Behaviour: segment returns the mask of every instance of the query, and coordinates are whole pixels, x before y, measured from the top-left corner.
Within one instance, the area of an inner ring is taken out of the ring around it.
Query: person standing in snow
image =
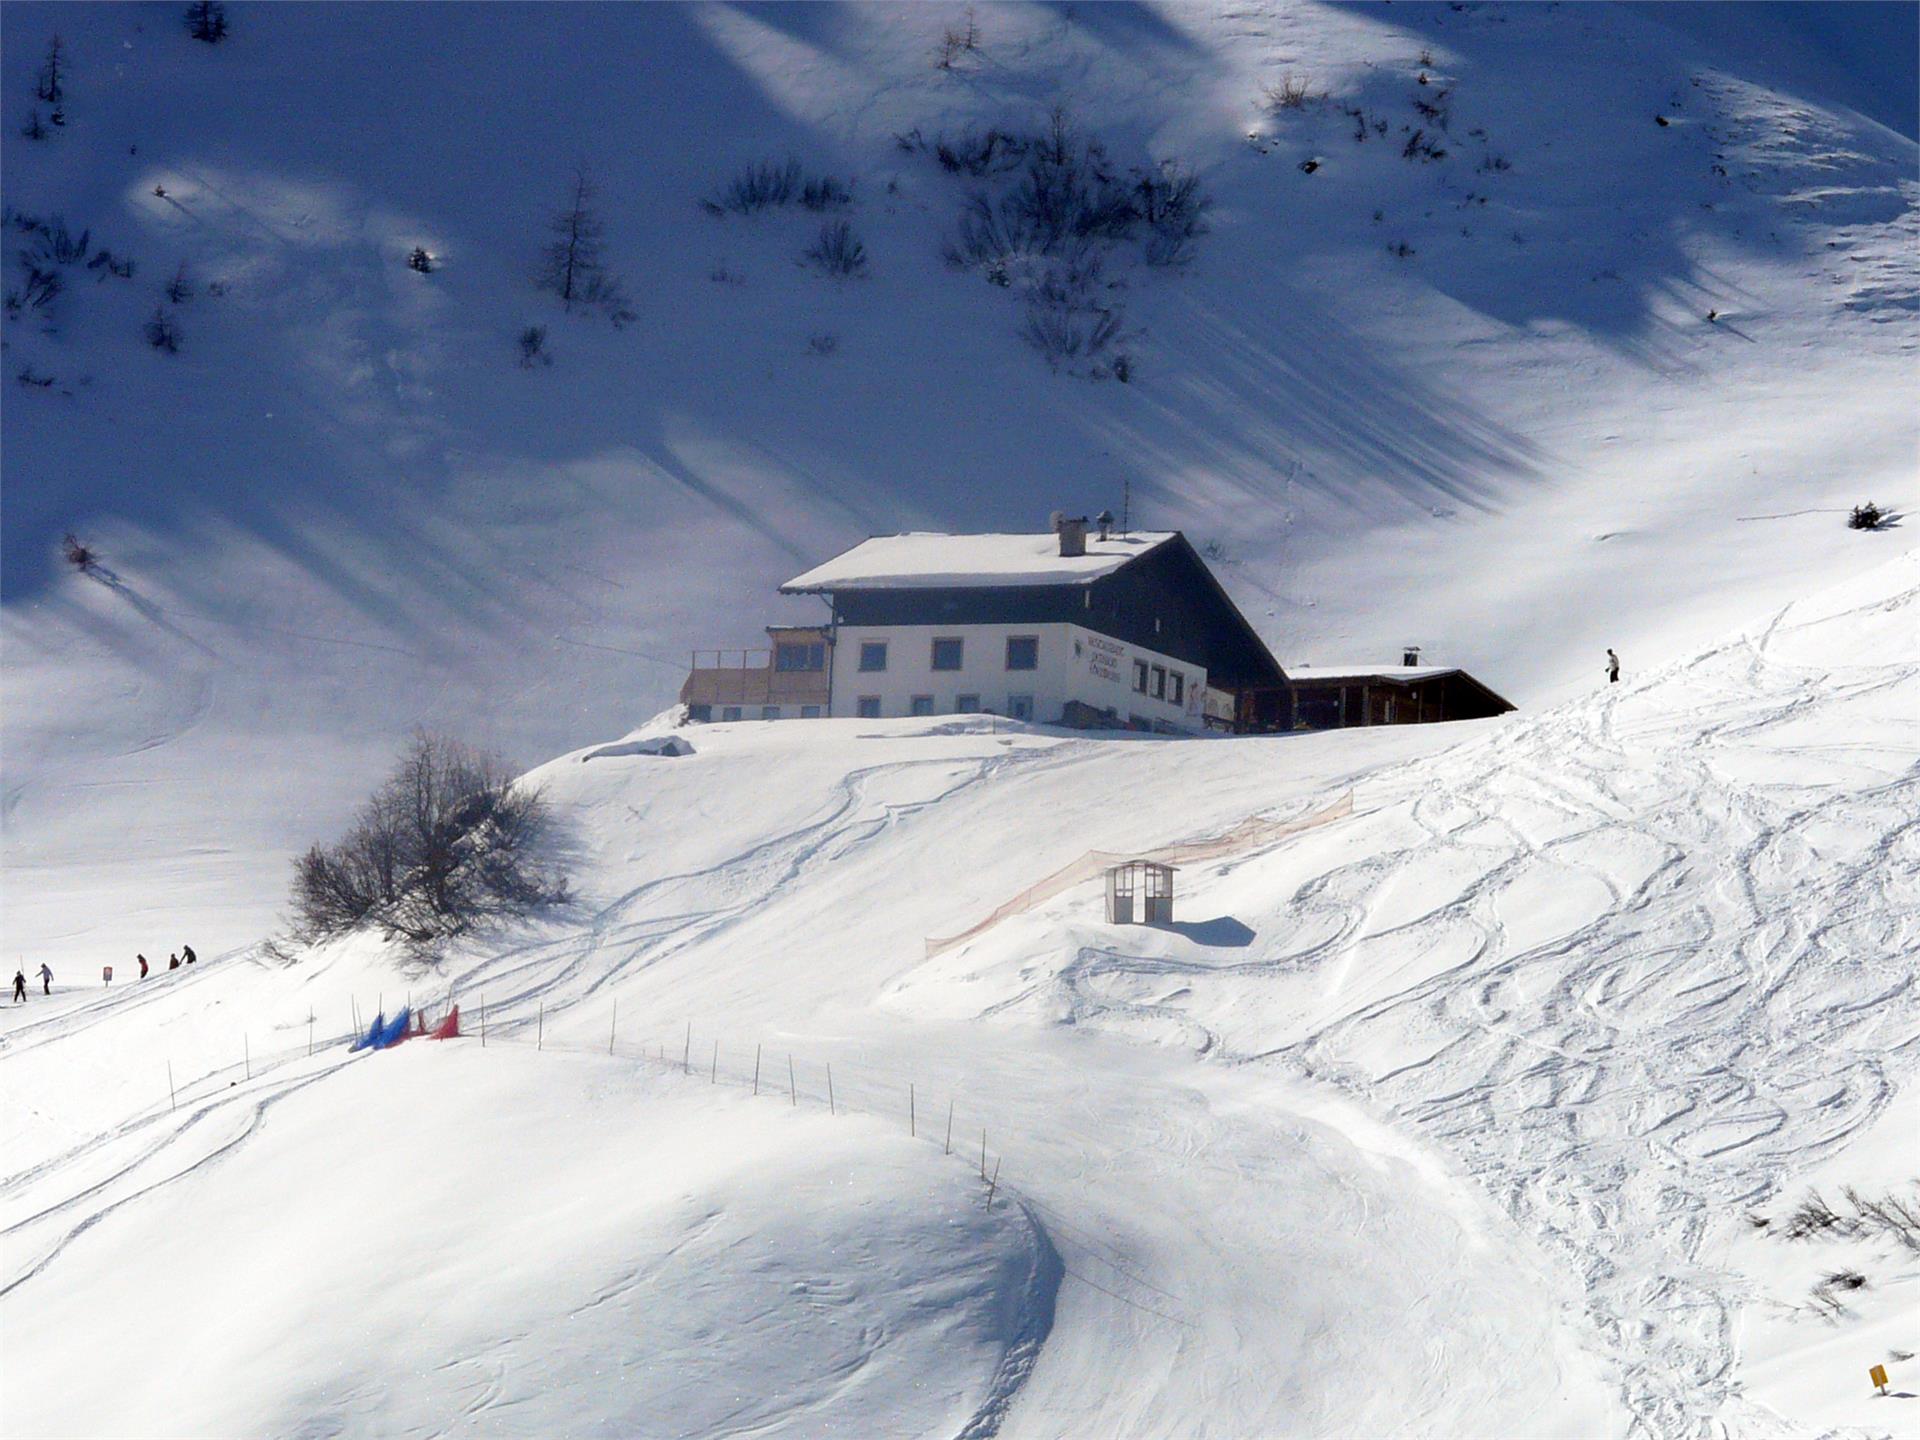
[[[110,964],[103,966],[103,985],[110,985],[113,973],[113,968]]]
[[[148,976],[149,968],[149,963],[143,954],[137,954],[136,958],[138,962],[140,970],[140,977],[143,981]]]
[[[17,969],[14,979],[13,999],[15,1003],[23,1003],[26,997],[26,977],[23,969]]]
[[[183,943],[181,950],[181,954],[183,959],[186,964],[191,964],[195,962],[196,956],[191,946]]]
[[[181,964],[180,957],[176,954],[170,954],[169,966],[169,970],[177,970]]]
[[[50,987],[53,976],[49,966],[44,961],[38,973],[43,982],[43,995],[50,995]]]
[[[1620,660],[1614,651],[1610,647],[1607,651],[1607,673],[1609,683],[1618,683],[1620,675]]]

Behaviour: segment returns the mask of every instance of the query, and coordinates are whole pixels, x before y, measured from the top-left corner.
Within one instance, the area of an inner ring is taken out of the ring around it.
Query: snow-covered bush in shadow
[[[745,167],[713,197],[701,203],[703,208],[717,217],[729,213],[747,215],[796,203],[814,212],[847,207],[853,198],[850,187],[832,175],[807,175],[797,157],[782,162],[762,161]]]
[[[498,760],[452,740],[422,733],[416,736],[389,777],[362,808],[349,832],[333,845],[316,845],[296,861],[292,896],[294,933],[307,942],[361,928],[376,928],[419,949],[492,920],[526,915],[566,899],[566,882],[548,860],[549,811],[538,792],[517,782]]]
[[[1050,364],[1098,378],[1133,372],[1130,358],[1121,370],[1097,361],[1124,329],[1124,308],[1116,295],[1121,285],[1103,278],[1108,259],[1137,244],[1139,259],[1149,266],[1180,266],[1192,257],[1212,203],[1195,172],[1175,160],[1119,170],[1099,140],[1082,136],[1057,107],[1036,132],[1022,136],[995,129],[927,140],[916,131],[896,137],[903,150],[930,153],[947,173],[979,177],[1004,176],[996,189],[977,189],[967,197],[942,253],[951,268],[978,273],[992,285],[1018,291],[1024,308],[1019,333]]]
[[[806,261],[833,278],[859,278],[867,272],[868,262],[864,244],[853,231],[849,223],[843,220],[824,223],[815,242],[803,253]]]

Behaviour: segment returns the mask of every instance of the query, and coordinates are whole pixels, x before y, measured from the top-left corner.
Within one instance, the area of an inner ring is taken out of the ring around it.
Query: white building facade
[[[1204,666],[1076,624],[1055,622],[930,625],[844,625],[837,628],[831,663],[830,713],[835,716],[885,718],[990,712],[1016,719],[1054,723],[1078,713],[1083,724],[1104,716],[1106,723],[1138,729],[1194,733],[1204,727],[1207,678]]]

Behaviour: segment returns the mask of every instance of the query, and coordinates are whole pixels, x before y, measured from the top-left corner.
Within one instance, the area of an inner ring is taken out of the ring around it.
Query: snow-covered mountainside
[[[1412,642],[1530,707],[1578,693],[1610,644],[1641,671],[1904,542],[1861,540],[1838,523],[1854,502],[1907,503],[1915,444],[1915,145],[1803,79],[1840,71],[1858,89],[1912,56],[1833,64],[1847,9],[1694,40],[1638,11],[1598,7],[1265,4],[1214,7],[974,6],[976,47],[934,64],[959,7],[267,6],[237,12],[224,42],[196,44],[169,14],[140,5],[5,6],[4,198],[17,215],[88,232],[88,260],[57,265],[65,292],[6,321],[4,587],[7,909],[22,944],[73,958],[145,944],[155,928],[240,945],[273,921],[260,861],[335,829],[412,725],[449,729],[529,761],[628,727],[672,698],[688,647],[753,644],[761,623],[818,614],[772,587],[872,531],[1038,529],[1049,510],[1131,509],[1134,524],[1187,530],[1285,663],[1381,662]],[[1058,105],[1117,181],[1165,160],[1194,172],[1214,204],[1184,266],[1147,266],[1137,242],[1111,247],[1097,302],[1118,312],[1129,382],[1051,371],[1020,336],[1029,266],[1003,287],[942,261],[970,195],[1013,178],[947,174],[931,150],[996,128],[1032,136]],[[607,264],[623,277],[631,323],[566,313],[532,278],[579,162],[593,171]],[[709,215],[745,167],[791,158],[848,188],[867,275],[835,281],[803,261],[823,218],[796,205]],[[46,44],[64,41],[63,126],[23,137]],[[82,576],[58,552],[67,531],[98,549],[104,570]],[[104,885],[86,857],[109,834],[129,882]],[[543,326],[551,364],[521,368],[516,335]],[[144,338],[157,310],[179,335],[171,355]],[[11,230],[8,288],[23,285],[14,252],[48,242]]]
[[[1920,1062],[1920,557],[1913,554],[1920,280],[1911,8],[1623,6],[1262,4],[1208,6],[248,6],[206,45],[168,7],[3,5],[7,307],[0,508],[5,939],[33,992],[0,1013],[0,1434],[1807,1437],[1920,1434],[1915,1071]],[[1414,643],[1520,703],[1498,720],[1249,738],[1084,735],[990,718],[675,726],[682,655],[820,612],[773,589],[872,532],[1037,530],[1048,510],[1098,511],[1191,537],[1284,664],[1381,662]],[[424,958],[371,934],[275,946],[292,854],[339,834],[415,725],[533,760],[571,895],[536,919],[477,931]],[[1001,206],[1047,146],[1159,214],[1047,252],[1002,253],[969,197]],[[1105,924],[1089,852],[1178,856],[1175,923]],[[584,166],[607,273],[570,314],[536,276]],[[353,1052],[372,1016],[459,1006],[463,1036]],[[1897,513],[1877,532],[1842,523],[1867,498]],[[39,98],[57,31],[60,100]]]
[[[1920,1266],[1885,1235],[1840,1250],[1866,1283],[1829,1314],[1811,1292],[1830,1240],[1783,1238],[1807,1184],[1900,1198],[1912,1184],[1920,916],[1920,567],[1910,558],[1770,617],[1652,676],[1529,718],[1242,741],[1076,738],[983,719],[704,726],[684,756],[627,743],[579,750],[535,772],[566,824],[580,895],[567,914],[409,970],[375,942],[344,942],[286,961],[235,955],[148,983],[78,984],[6,1013],[5,1086],[28,1101],[9,1139],[3,1288],[15,1433],[138,1432],[161,1389],[191,1430],[278,1430],[302,1414],[318,1433],[438,1433],[457,1412],[486,1433],[551,1433],[547,1417],[585,1413],[623,1433],[1125,1434],[1770,1435],[1911,1430],[1904,1399],[1875,1401],[1863,1375],[1878,1360],[1908,1386]],[[1137,852],[1186,845],[1173,926],[1104,925],[1097,880],[1021,908],[958,947],[935,947],[1089,848]],[[82,1404],[100,1349],[86,1311],[245,1336],[240,1359],[177,1375],[169,1358],[115,1352],[133,1379]],[[352,1056],[353,1018],[427,997],[485,1015],[486,1037]],[[1759,1328],[1766,1366],[1743,1364],[1741,1332]],[[210,1250],[208,1218],[236,1231]]]

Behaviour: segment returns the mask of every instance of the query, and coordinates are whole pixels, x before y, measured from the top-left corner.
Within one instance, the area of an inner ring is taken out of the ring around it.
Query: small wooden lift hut
[[[1148,860],[1133,860],[1107,868],[1106,917],[1109,923],[1122,924],[1142,923],[1152,925],[1171,924],[1173,919],[1173,866]]]

